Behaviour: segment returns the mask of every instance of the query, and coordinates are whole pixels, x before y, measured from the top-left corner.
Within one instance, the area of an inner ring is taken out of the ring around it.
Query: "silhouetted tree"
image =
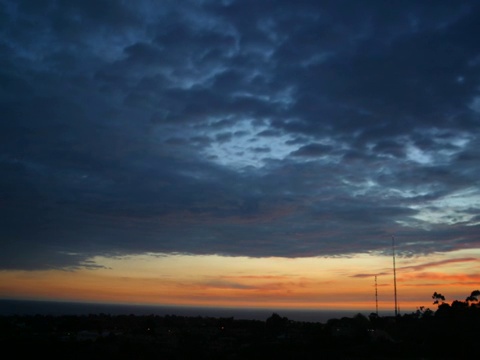
[[[269,332],[274,335],[277,336],[285,333],[289,321],[287,317],[282,317],[278,314],[277,313],[273,313],[266,321],[266,327]]]
[[[445,297],[442,294],[435,292],[434,293],[432,296],[432,300],[433,298],[434,300],[433,304],[439,304],[440,300],[442,303],[445,301]]]
[[[468,303],[463,301],[455,300],[454,300],[451,305],[452,309],[456,309],[455,310],[461,309],[468,308]]]
[[[427,308],[424,306],[420,306],[416,311],[414,314],[414,316],[418,319],[423,318],[427,318],[432,316],[434,312],[429,308]],[[440,304],[439,308],[441,306]]]
[[[478,302],[478,296],[480,296],[480,290],[476,290],[472,291],[471,295],[466,298],[466,301],[467,303]]]

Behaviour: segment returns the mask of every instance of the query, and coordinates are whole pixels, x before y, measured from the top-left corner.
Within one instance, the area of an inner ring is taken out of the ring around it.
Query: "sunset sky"
[[[434,291],[444,294],[447,301],[462,300],[480,286],[480,47],[480,3],[476,1],[159,0],[118,1],[100,0],[0,0],[0,298],[226,307],[375,310],[375,275],[380,311],[394,311],[392,242],[395,238],[398,299],[401,311],[415,311],[418,306],[433,307],[431,297]]]

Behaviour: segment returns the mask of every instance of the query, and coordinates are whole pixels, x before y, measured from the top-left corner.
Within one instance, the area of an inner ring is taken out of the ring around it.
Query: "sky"
[[[480,4],[476,1],[446,1],[186,0],[182,1],[34,0],[0,0],[0,298],[93,301],[165,305],[331,309],[374,309],[377,298],[381,309],[393,309],[392,241],[395,247],[399,307],[406,310],[432,305],[431,295],[437,290],[449,300],[462,300],[480,286],[480,61]]]

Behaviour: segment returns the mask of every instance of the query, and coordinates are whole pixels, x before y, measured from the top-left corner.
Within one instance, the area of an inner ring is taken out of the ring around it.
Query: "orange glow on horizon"
[[[293,259],[271,258],[256,259],[248,258],[229,258],[218,256],[190,256],[176,255],[168,256],[145,255],[125,258],[95,258],[95,263],[104,267],[99,269],[84,269],[73,271],[0,271],[0,298],[28,299],[142,304],[146,305],[269,308],[370,310],[375,310],[374,274],[383,274],[378,276],[378,303],[380,311],[391,311],[393,307],[393,279],[390,270],[391,258],[369,255],[360,255],[349,258],[313,258]],[[436,257],[399,259],[397,275],[398,299],[401,312],[411,312],[422,306],[434,308],[430,297],[435,291],[445,294],[447,301],[462,300],[480,285],[479,254],[472,251],[467,258],[464,253],[459,252],[456,259],[445,260],[440,253]]]

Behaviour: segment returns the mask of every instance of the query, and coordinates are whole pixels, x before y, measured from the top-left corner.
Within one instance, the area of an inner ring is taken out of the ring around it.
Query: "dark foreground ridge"
[[[476,302],[455,301],[450,305],[442,302],[435,312],[421,307],[414,313],[400,315],[396,317],[381,317],[371,313],[368,317],[360,313],[354,316],[328,320],[326,323],[294,321],[275,313],[265,320],[239,320],[232,318],[196,317],[169,315],[164,316],[152,315],[116,315],[102,314],[53,316],[47,315],[13,315],[0,317],[0,345],[4,353],[10,353],[15,358],[78,359],[282,359],[453,359],[478,359],[480,332],[480,308]]]

